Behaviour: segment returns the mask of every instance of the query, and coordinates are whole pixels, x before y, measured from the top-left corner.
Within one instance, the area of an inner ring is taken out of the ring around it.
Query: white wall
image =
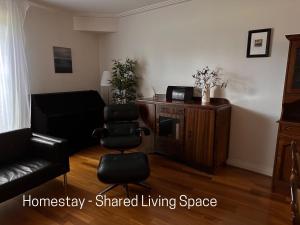
[[[67,91],[81,90],[98,89],[100,77],[99,68],[99,46],[98,35],[95,33],[73,31],[73,19],[72,15],[65,13],[36,7],[32,6],[28,12],[25,23],[26,47],[27,54],[30,72],[31,86],[31,93],[41,93]],[[71,48],[72,52],[73,66],[73,74],[55,74],[54,68],[53,51],[53,46],[65,47]]]
[[[212,68],[221,67],[225,76],[229,78],[229,85],[223,95],[233,103],[229,163],[234,165],[268,175],[272,174],[276,142],[277,128],[276,120],[280,118],[281,104],[288,50],[288,43],[284,34],[300,33],[299,21],[300,17],[300,2],[295,0],[228,0],[224,1],[216,0],[195,0],[188,2],[136,15],[121,18],[119,24],[119,33],[102,36],[101,41],[104,48],[103,53],[103,58],[104,69],[109,69],[111,65],[111,59],[116,58],[134,57],[139,61],[141,68],[141,89],[144,96],[152,97],[151,85],[159,92],[164,93],[168,85],[193,85],[193,80],[191,76],[197,69],[207,65]],[[250,29],[274,28],[271,58],[246,58],[247,35]]]

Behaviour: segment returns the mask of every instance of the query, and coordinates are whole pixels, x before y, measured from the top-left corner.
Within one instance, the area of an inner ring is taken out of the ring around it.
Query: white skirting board
[[[229,165],[240,168],[255,172],[261,174],[268,176],[272,176],[273,172],[273,167],[263,167],[263,166],[250,163],[243,161],[239,159],[237,159],[229,158],[227,161],[227,165]]]

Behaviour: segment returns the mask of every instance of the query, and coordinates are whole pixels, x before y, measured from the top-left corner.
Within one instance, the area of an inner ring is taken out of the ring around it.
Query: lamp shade
[[[110,80],[111,82],[112,77],[111,73],[108,71],[104,71],[102,75],[100,85],[103,86],[111,86]]]

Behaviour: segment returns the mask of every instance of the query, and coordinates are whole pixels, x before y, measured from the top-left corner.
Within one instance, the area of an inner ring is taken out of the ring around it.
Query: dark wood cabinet
[[[184,142],[184,107],[182,106],[163,105],[159,104],[160,105],[156,105],[156,115],[155,147],[155,151],[164,154],[177,158],[181,158],[183,154]]]
[[[164,100],[145,99],[137,100],[140,110],[141,116],[144,121],[153,131],[153,152],[160,153],[185,163],[196,168],[209,172],[214,173],[218,167],[226,163],[228,153],[230,126],[231,106],[228,100],[224,99],[212,99],[211,104],[205,105],[198,103],[168,102]]]
[[[279,192],[288,194],[288,189],[290,176],[291,166],[291,150],[290,145],[293,138],[289,137],[281,136],[278,138],[277,147],[277,151],[275,163],[274,176],[274,182],[273,184],[276,191]]]
[[[290,42],[289,53],[286,74],[285,84],[282,103],[282,110],[281,117],[278,123],[279,123],[277,142],[273,174],[273,191],[279,193],[283,194],[288,195],[290,191],[289,188],[289,183],[291,173],[292,165],[292,157],[290,145],[292,141],[296,141],[298,148],[300,147],[300,35],[288,35],[287,38]]]
[[[300,39],[296,39],[295,37],[289,36],[287,37],[290,38],[291,43],[290,44],[290,49],[289,60],[287,68],[287,92],[290,93],[300,94]]]
[[[207,109],[191,108],[186,108],[186,124],[185,143],[185,147],[186,151],[184,156],[186,161],[190,163],[195,165],[199,164],[206,167],[213,167],[213,156],[214,138],[214,134],[215,114],[214,110]]]

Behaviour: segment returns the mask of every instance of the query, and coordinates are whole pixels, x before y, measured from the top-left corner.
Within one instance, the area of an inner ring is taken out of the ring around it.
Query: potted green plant
[[[138,79],[136,73],[137,61],[132,59],[127,59],[123,62],[119,60],[113,60],[112,76],[112,80],[111,81],[113,94],[112,97],[113,103],[118,104],[123,104],[132,103],[135,101],[136,97],[136,91],[138,83]]]

